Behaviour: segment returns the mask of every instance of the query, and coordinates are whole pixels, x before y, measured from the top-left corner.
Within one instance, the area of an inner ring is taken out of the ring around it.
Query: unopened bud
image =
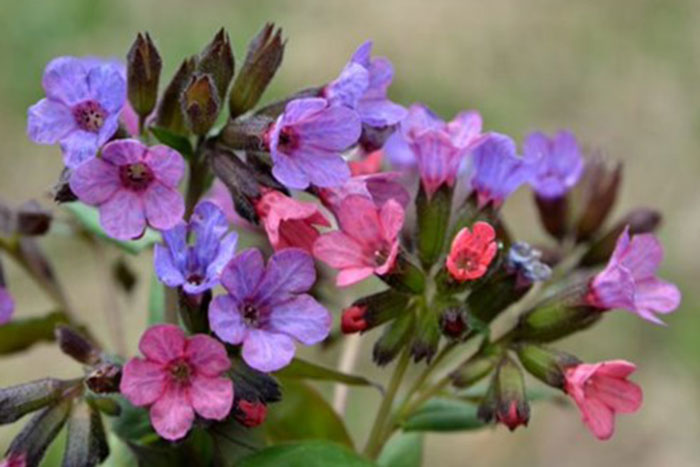
[[[384,291],[358,299],[354,302],[352,306],[344,311],[341,325],[343,332],[348,333],[368,330],[394,319],[401,314],[409,312],[408,307],[410,296],[389,289]]]
[[[212,76],[218,93],[219,101],[223,102],[226,97],[226,93],[231,80],[234,74],[234,58],[228,34],[227,34],[223,27],[200,54],[197,66],[198,71]]]
[[[78,200],[77,196],[72,191],[69,184],[70,177],[72,172],[69,168],[64,168],[60,175],[59,179],[51,189],[51,198],[58,204],[76,201]]]
[[[519,366],[509,358],[505,356],[499,364],[491,384],[490,394],[479,409],[479,416],[485,421],[495,420],[505,425],[512,431],[521,425],[527,425],[529,418],[529,405],[527,400],[523,373]]]
[[[193,133],[200,136],[205,135],[214,124],[218,115],[220,107],[220,102],[217,91],[212,76],[208,74],[202,74],[196,73],[191,77],[189,82],[183,92],[181,100],[182,109],[187,125]]]
[[[429,363],[437,351],[441,335],[441,332],[438,319],[438,315],[432,310],[425,308],[419,310],[419,315],[417,321],[417,326],[415,332],[414,338],[411,345],[411,352],[416,363],[424,359]]]
[[[451,206],[453,189],[444,182],[430,197],[421,183],[416,197],[417,233],[417,243],[420,260],[424,269],[428,269],[438,258],[442,252],[450,219]]]
[[[0,389],[0,424],[5,424],[13,422],[17,420],[26,414],[37,410],[48,405],[59,401],[67,389],[81,383],[74,381],[65,381],[51,378],[47,378],[15,386]]]
[[[482,322],[488,324],[498,315],[512,304],[519,300],[530,290],[532,283],[527,283],[520,280],[518,274],[504,271],[501,271],[494,275],[491,280],[474,289],[469,295],[466,302],[470,313],[477,319]]]
[[[112,363],[105,362],[100,364],[89,373],[85,381],[86,385],[95,393],[100,394],[118,392],[122,374],[122,370],[119,365]]]
[[[228,189],[231,195],[235,210],[244,219],[254,224],[258,224],[258,215],[255,206],[255,201],[262,195],[253,170],[248,164],[240,160],[236,154],[231,151],[215,150],[209,159],[213,173],[221,180]]]
[[[564,387],[565,379],[564,371],[567,367],[581,363],[578,359],[572,355],[566,353],[553,350],[543,346],[529,343],[524,343],[517,346],[517,351],[520,361],[528,372],[546,384],[560,389]]]
[[[164,91],[157,108],[155,121],[155,125],[159,127],[164,128],[174,133],[184,135],[188,133],[183,114],[181,102],[181,97],[185,88],[190,81],[191,76],[195,69],[196,60],[193,57],[185,59]]]
[[[267,413],[267,409],[266,405],[258,401],[239,400],[237,409],[234,413],[235,418],[243,425],[250,428],[261,425],[265,421]]]
[[[77,361],[87,365],[94,365],[100,361],[100,351],[86,338],[77,331],[66,325],[58,325],[55,330],[56,339],[62,351]]]
[[[546,198],[535,195],[535,199],[541,223],[547,232],[553,237],[558,240],[563,239],[567,234],[569,230],[568,196],[564,195],[556,198]]]
[[[622,177],[622,166],[619,162],[612,168],[601,158],[587,160],[583,177],[572,193],[578,203],[583,207],[576,222],[576,237],[578,241],[586,240],[592,237],[604,223],[616,200],[619,187]]]
[[[84,400],[78,400],[74,404],[69,417],[67,427],[67,439],[66,446],[63,456],[63,466],[95,466],[101,464],[109,454],[109,447],[101,415],[97,409]]]
[[[415,317],[413,312],[406,312],[398,317],[387,326],[384,332],[374,345],[373,352],[373,359],[378,365],[383,366],[387,364],[393,360],[409,341],[414,331]]]
[[[443,310],[440,316],[440,327],[444,335],[451,338],[456,339],[462,338],[468,329],[466,310],[462,307],[456,306],[458,307],[450,307]]]
[[[450,376],[453,385],[458,388],[466,388],[475,384],[491,373],[497,365],[499,357],[498,355],[486,355],[469,359],[452,372]]]
[[[36,201],[30,201],[23,204],[16,209],[0,204],[0,233],[10,235],[36,236],[45,234],[49,229],[51,224],[52,218],[51,212],[42,208]]]
[[[142,118],[147,117],[153,110],[157,101],[159,80],[162,67],[161,58],[148,33],[144,35],[139,33],[127,56],[127,80],[128,98],[135,112]]]
[[[348,334],[365,331],[368,326],[364,316],[367,310],[367,306],[352,306],[343,310],[341,321],[341,329],[343,333]]]

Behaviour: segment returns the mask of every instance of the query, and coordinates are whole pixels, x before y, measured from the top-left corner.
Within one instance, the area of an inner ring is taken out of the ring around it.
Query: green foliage
[[[384,447],[377,461],[379,467],[420,467],[424,464],[422,462],[424,446],[424,435],[420,433],[400,433],[392,438]]]
[[[240,463],[238,467],[327,467],[331,466],[344,467],[370,467],[374,464],[352,452],[346,448],[333,442],[317,440],[291,444],[282,444],[265,449],[256,454],[246,458]]]
[[[187,137],[181,135],[173,132],[165,128],[154,126],[149,128],[150,131],[159,142],[172,148],[179,152],[184,157],[189,160],[194,153],[194,150],[190,141]]]
[[[372,386],[383,392],[383,388],[377,383],[360,376],[341,372],[328,368],[297,358],[295,358],[287,367],[275,373],[276,375],[284,378],[297,379],[309,379],[319,381],[328,381],[341,383],[354,386]]]
[[[464,401],[436,398],[430,400],[421,408],[414,413],[403,423],[402,427],[404,431],[436,431],[441,432],[462,431],[479,429],[487,425],[477,418],[477,407],[470,403]]]
[[[10,354],[24,350],[39,342],[46,341],[53,341],[55,338],[54,333],[54,329],[57,324],[67,323],[67,317],[61,312],[52,312],[40,317],[14,319],[10,322],[0,327],[0,355]]]

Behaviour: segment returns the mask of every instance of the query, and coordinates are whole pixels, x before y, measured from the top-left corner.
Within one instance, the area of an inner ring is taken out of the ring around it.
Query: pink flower
[[[165,230],[171,229],[182,219],[184,212],[184,200],[176,188],[184,172],[184,161],[179,153],[166,146],[158,145],[149,148],[136,140],[127,139],[114,141],[106,145],[103,149],[101,158],[94,158],[84,163],[73,172],[70,181],[70,188],[82,202],[99,207],[101,225],[107,234],[115,239],[126,240],[141,237],[147,224],[156,229]]]
[[[675,310],[680,303],[681,294],[677,287],[656,277],[656,272],[663,258],[663,248],[657,238],[652,234],[635,235],[631,240],[627,228],[619,238],[615,249],[605,269],[594,277],[590,284],[587,300],[590,305],[604,310],[619,308],[633,312],[645,319],[657,324],[664,324],[654,313],[666,314]]]
[[[229,413],[233,405],[234,390],[232,381],[223,375],[231,366],[224,346],[215,339],[205,335],[195,335],[188,338],[179,327],[167,324],[152,326],[143,335],[138,346],[145,358],[133,358],[124,366],[120,389],[123,395],[135,406],[150,406],[151,423],[158,434],[164,438],[173,441],[184,437],[191,427],[196,413],[206,419],[223,420]]]
[[[450,275],[459,282],[478,279],[485,274],[497,251],[497,246],[495,240],[495,231],[489,223],[479,221],[473,227],[473,233],[466,226],[456,235],[452,243],[450,251],[446,259],[446,266]]]
[[[250,401],[242,399],[237,403],[238,409],[235,413],[235,417],[240,423],[249,428],[255,427],[260,425],[265,421],[267,413],[267,408],[265,404],[259,401]]]
[[[351,195],[342,200],[336,214],[341,231],[329,232],[319,237],[313,248],[314,255],[332,267],[340,270],[336,282],[338,286],[347,286],[363,280],[373,274],[384,275],[392,270],[397,256],[399,247],[398,236],[404,221],[404,210],[399,203],[390,198],[380,209],[376,207],[373,201],[363,196]]]
[[[636,365],[621,359],[593,364],[579,364],[565,369],[565,392],[574,399],[581,413],[583,422],[596,437],[601,440],[608,440],[614,432],[614,417],[616,413],[633,413],[641,407],[642,401],[642,392],[639,386],[627,380],[628,376],[636,370]]]
[[[380,207],[389,200],[392,199],[405,208],[410,200],[410,196],[408,192],[398,180],[402,175],[398,172],[383,172],[372,174],[354,176],[339,188],[319,188],[318,192],[321,202],[330,210],[334,213],[340,209],[340,204],[342,200],[351,195],[360,195],[372,200],[377,207]]]
[[[383,156],[382,150],[375,150],[359,160],[351,161],[348,163],[351,171],[352,176],[366,175],[373,174],[381,171],[381,168]]]
[[[275,190],[265,189],[262,196],[258,201],[255,206],[258,215],[262,221],[269,240],[275,250],[291,247],[297,247],[311,253],[312,247],[319,235],[315,227],[317,225],[329,227],[330,223],[321,213],[314,203],[298,201]]]

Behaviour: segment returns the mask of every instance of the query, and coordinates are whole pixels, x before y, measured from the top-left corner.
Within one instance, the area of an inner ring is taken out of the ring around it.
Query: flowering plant
[[[656,211],[638,208],[616,222],[607,222],[621,181],[621,168],[584,153],[572,132],[532,133],[524,139],[521,156],[512,137],[484,130],[480,113],[466,110],[447,123],[424,105],[401,106],[387,98],[394,71],[389,59],[372,57],[372,42],[362,44],[332,82],[291,94],[281,101],[257,105],[281,63],[285,47],[281,31],[268,23],[252,41],[237,73],[228,34],[222,29],[199,55],[186,58],[167,85],[161,81],[161,56],[148,34],[138,35],[124,63],[94,58],[60,57],[47,64],[42,82],[46,96],[28,109],[27,133],[32,142],[59,145],[65,166],[53,191],[54,202],[69,216],[69,226],[99,255],[110,249],[153,257],[148,320],[136,350],[125,347],[121,317],[110,314],[113,342],[106,346],[75,312],[37,239],[60,220],[33,202],[18,207],[0,206],[0,250],[29,274],[56,303],[57,311],[36,319],[14,315],[15,301],[0,267],[0,354],[16,353],[41,341],[56,341],[61,351],[83,365],[83,373],[70,380],[47,378],[0,389],[0,424],[35,413],[5,451],[1,466],[36,466],[65,425],[64,466],[92,466],[107,460],[144,465],[266,466],[277,465],[395,465],[421,451],[401,440],[411,432],[475,430],[500,423],[513,430],[529,422],[533,398],[527,374],[570,397],[592,435],[604,441],[613,435],[616,414],[636,412],[642,404],[642,389],[629,379],[637,366],[621,359],[588,364],[553,343],[598,323],[610,310],[623,309],[657,325],[680,305],[680,290],[656,276],[664,251],[654,232],[661,218]],[[513,236],[501,208],[517,189],[530,186],[541,223],[553,241],[537,248]],[[366,440],[352,440],[344,423],[348,385],[382,396]],[[357,335],[383,328],[373,345],[372,359],[380,367],[394,366],[385,385],[354,373],[358,350],[370,337]],[[122,257],[104,280],[120,294],[129,294],[139,277]],[[299,355],[304,347],[342,348],[338,369],[311,362]],[[348,297],[339,290],[365,281],[377,289],[368,295]],[[323,381],[336,385],[332,406],[314,387]],[[418,373],[407,382],[411,365]]]

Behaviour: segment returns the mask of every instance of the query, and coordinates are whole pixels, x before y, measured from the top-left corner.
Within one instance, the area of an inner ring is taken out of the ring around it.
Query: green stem
[[[208,168],[203,156],[202,151],[204,139],[200,137],[197,143],[195,152],[191,160],[187,187],[185,195],[185,213],[184,218],[189,219],[197,203],[203,195],[206,188],[206,181],[208,173]]]

